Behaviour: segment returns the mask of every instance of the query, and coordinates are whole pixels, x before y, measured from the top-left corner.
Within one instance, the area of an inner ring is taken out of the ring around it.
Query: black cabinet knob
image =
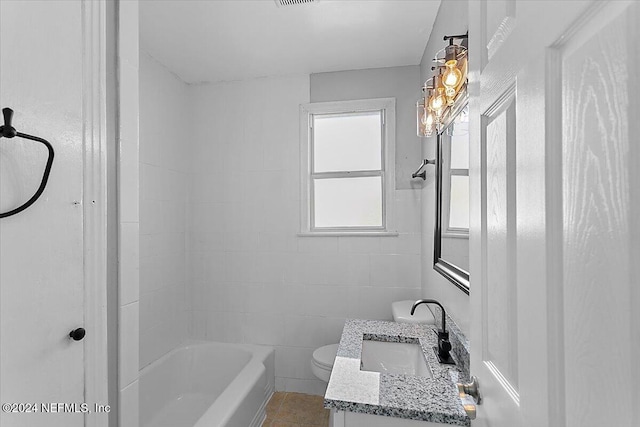
[[[73,340],[78,341],[82,340],[85,336],[86,332],[84,328],[78,328],[74,330],[72,330],[69,334],[69,335]]]

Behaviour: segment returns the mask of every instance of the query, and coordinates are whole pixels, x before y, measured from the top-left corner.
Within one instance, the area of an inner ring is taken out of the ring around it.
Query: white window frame
[[[451,194],[452,176],[464,176],[469,177],[469,169],[457,168],[451,168],[451,162],[452,158],[451,149],[451,136],[448,136],[448,140],[446,144],[443,144],[443,150],[446,150],[445,162],[443,162],[443,178],[442,187],[443,189],[441,213],[442,211],[441,229],[442,237],[455,238],[460,238],[469,239],[469,228],[464,228],[450,227]]]
[[[306,236],[364,236],[368,235],[377,236],[396,236],[394,216],[395,164],[395,98],[379,98],[360,100],[325,102],[302,104],[300,108],[300,161],[301,183],[301,230],[299,235]],[[317,173],[313,175],[321,175],[325,178],[340,177],[381,176],[383,189],[382,194],[382,227],[356,227],[314,228],[313,188],[312,166],[313,158],[312,141],[313,135],[313,115],[322,115],[372,112],[381,110],[382,124],[382,157],[381,172],[375,171],[350,171]]]

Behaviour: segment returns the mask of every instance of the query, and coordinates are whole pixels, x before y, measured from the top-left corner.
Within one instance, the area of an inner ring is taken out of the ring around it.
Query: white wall
[[[427,169],[427,178],[422,189],[422,289],[423,297],[438,299],[466,336],[469,336],[470,306],[469,296],[464,293],[433,269],[433,258],[435,211],[435,169]],[[442,36],[454,34],[464,34],[468,28],[468,22],[467,1],[443,1],[440,6],[430,38],[424,52],[420,67],[421,81],[417,84],[421,84],[432,75],[431,67],[433,66],[432,60],[436,53],[446,45]],[[422,138],[422,157],[431,159],[435,158],[436,148],[436,137]],[[471,274],[471,286],[473,286],[473,275]]]
[[[188,158],[191,148],[190,125],[190,105],[188,95],[188,86],[176,78],[166,69],[142,51],[140,55],[140,345],[139,368],[146,366],[181,343],[187,335],[185,248]]]
[[[119,427],[134,427],[138,425],[139,384],[138,373],[140,346],[140,264],[139,251],[140,235],[139,164],[139,48],[138,1],[127,1],[118,3],[119,20],[118,25],[119,60],[118,87],[119,108],[118,153],[118,210],[119,232],[118,239],[119,285],[118,290],[119,306],[118,329],[118,368],[119,374],[118,385],[120,392],[117,414]]]
[[[303,75],[207,85],[191,87],[194,123],[187,244],[192,337],[232,342],[245,342],[271,345],[276,347],[276,387],[281,390],[324,394],[324,385],[312,375],[309,364],[313,350],[322,345],[338,342],[346,317],[391,319],[391,301],[420,297],[420,192],[408,190],[395,192],[399,237],[296,237],[299,230],[299,104],[309,102],[309,76]]]

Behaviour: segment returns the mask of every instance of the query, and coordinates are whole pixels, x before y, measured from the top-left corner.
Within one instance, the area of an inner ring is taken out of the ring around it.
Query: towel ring
[[[6,212],[0,212],[0,218],[8,217],[20,213],[32,205],[43,193],[47,183],[50,173],[54,157],[54,150],[52,146],[49,142],[42,138],[18,132],[16,130],[12,125],[13,110],[9,108],[4,108],[2,111],[4,118],[4,125],[0,127],[0,137],[11,138],[17,137],[41,143],[47,147],[48,153],[48,158],[40,185],[34,195],[26,202],[18,207]]]

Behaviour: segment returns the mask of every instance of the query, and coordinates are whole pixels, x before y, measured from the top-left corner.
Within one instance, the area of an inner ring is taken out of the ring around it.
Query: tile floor
[[[267,418],[261,427],[328,427],[329,423],[329,411],[323,407],[323,397],[319,396],[288,392],[275,392],[266,406]]]

